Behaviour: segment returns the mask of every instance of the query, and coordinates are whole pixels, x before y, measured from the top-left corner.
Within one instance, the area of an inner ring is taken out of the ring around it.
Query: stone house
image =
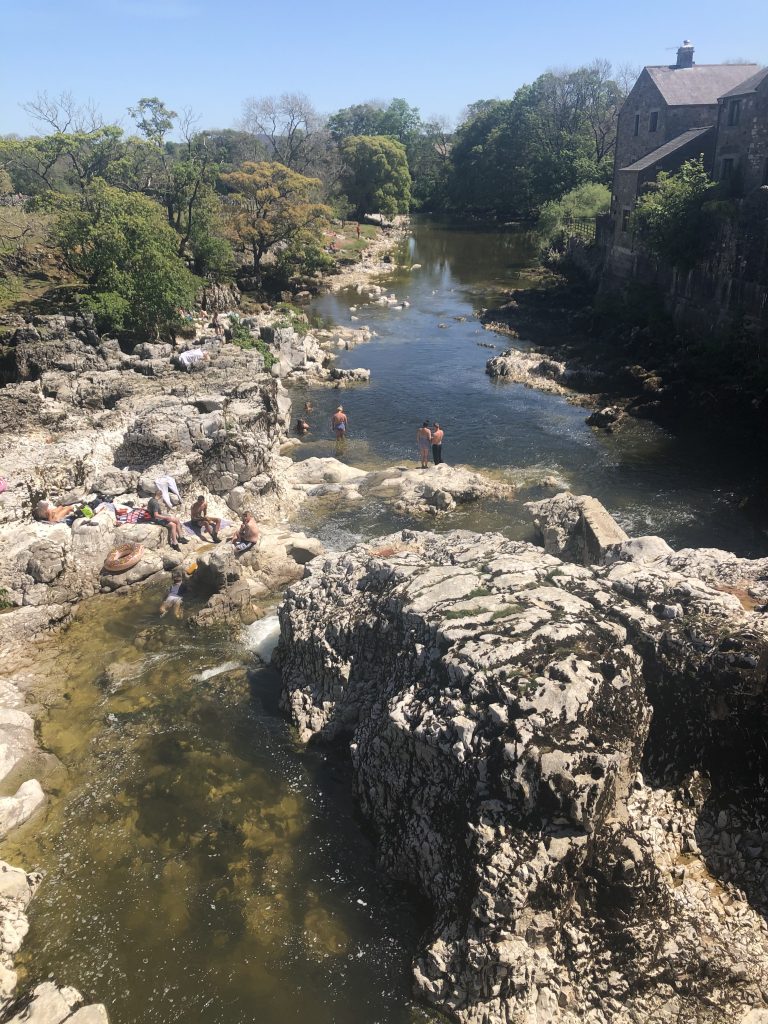
[[[716,151],[712,177],[720,181],[731,181],[733,196],[745,196],[763,186],[768,186],[768,68],[764,68],[723,95],[720,100],[718,113]]]
[[[686,161],[701,155],[709,172],[714,173],[718,140],[718,128],[722,113],[721,97],[733,97],[745,105],[744,128],[748,119],[746,108],[747,102],[755,104],[766,81],[756,82],[761,73],[756,64],[696,65],[693,60],[694,47],[686,40],[678,50],[676,64],[669,66],[649,66],[644,68],[622,107],[618,119],[616,154],[608,237],[602,236],[609,247],[609,258],[614,263],[631,254],[630,216],[638,196],[660,171],[675,172]],[[754,81],[754,92],[749,92],[750,100],[735,95],[740,88],[746,88]],[[739,160],[749,144],[742,139]]]

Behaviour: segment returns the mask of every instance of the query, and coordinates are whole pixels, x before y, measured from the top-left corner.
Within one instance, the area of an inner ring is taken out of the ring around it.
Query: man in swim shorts
[[[344,438],[347,430],[348,422],[348,418],[343,410],[343,406],[339,405],[331,418],[331,428],[334,432],[337,440]]]

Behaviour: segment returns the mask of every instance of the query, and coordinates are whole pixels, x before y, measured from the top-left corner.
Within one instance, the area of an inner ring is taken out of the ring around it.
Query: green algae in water
[[[47,873],[30,910],[30,931],[19,961],[22,987],[52,976],[107,1005],[113,1024],[277,1022],[292,1019],[319,1022],[409,1022],[436,1019],[410,1001],[410,961],[423,925],[406,895],[375,870],[373,850],[355,818],[349,788],[349,767],[335,756],[300,749],[277,707],[279,682],[273,671],[253,668],[249,652],[223,630],[192,631],[186,624],[157,619],[157,607],[164,594],[145,591],[142,595],[93,601],[43,659],[50,662],[50,681],[34,693],[51,707],[42,724],[42,742],[63,760],[67,772],[46,813],[5,844],[2,855],[12,862]],[[199,675],[224,663],[237,666],[201,681]]]

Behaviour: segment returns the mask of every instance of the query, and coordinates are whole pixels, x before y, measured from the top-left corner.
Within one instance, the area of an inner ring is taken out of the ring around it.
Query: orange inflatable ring
[[[103,566],[106,571],[114,573],[121,573],[126,571],[136,565],[141,559],[144,553],[144,549],[143,545],[136,543],[126,543],[112,550],[106,558]]]

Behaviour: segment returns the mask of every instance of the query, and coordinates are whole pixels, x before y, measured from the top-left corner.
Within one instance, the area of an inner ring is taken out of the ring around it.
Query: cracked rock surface
[[[417,993],[462,1022],[718,1023],[758,1020],[768,997],[768,937],[753,883],[760,830],[716,810],[735,770],[747,781],[763,758],[768,624],[732,594],[664,565],[622,561],[602,568],[568,564],[525,542],[458,531],[440,536],[405,532],[309,564],[306,578],[289,590],[280,612],[283,701],[304,740],[348,743],[362,810],[376,828],[383,867],[420,889],[434,908],[434,929],[413,967]],[[654,765],[653,785],[641,773]]]

